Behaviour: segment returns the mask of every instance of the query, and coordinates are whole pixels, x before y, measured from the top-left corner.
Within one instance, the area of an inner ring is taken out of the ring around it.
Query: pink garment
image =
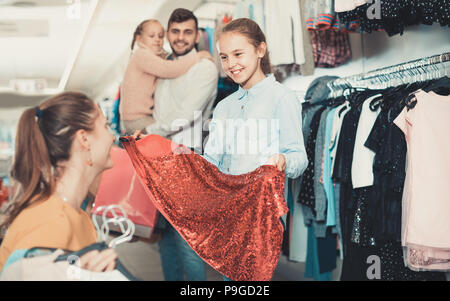
[[[406,247],[405,260],[410,267],[417,269],[420,265],[425,270],[427,265],[422,263],[429,263],[429,269],[436,270],[450,269],[450,158],[448,154],[450,150],[450,96],[442,96],[432,92],[427,93],[419,89],[415,94],[417,102],[414,108],[410,109],[406,107],[396,119],[395,124],[404,132],[408,147],[406,176],[403,199],[403,207],[402,244]],[[430,261],[426,258],[434,258]]]
[[[436,270],[441,271],[450,271],[450,249],[440,249],[418,246],[412,244],[408,244],[408,246],[404,248],[404,258],[407,265],[411,270],[418,271]]]
[[[335,0],[335,11],[337,12],[341,12],[350,11],[356,9],[357,7],[367,3],[367,1],[365,0]]]
[[[200,57],[194,52],[189,54],[178,60],[165,60],[155,54],[150,49],[139,47],[133,51],[127,67],[121,87],[121,99],[119,109],[122,120],[136,120],[151,115],[154,102],[153,95],[156,89],[157,81],[158,78],[175,78],[184,74],[193,66],[200,61]]]

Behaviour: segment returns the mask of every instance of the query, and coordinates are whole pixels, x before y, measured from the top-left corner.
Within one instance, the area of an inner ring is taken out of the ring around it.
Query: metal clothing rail
[[[331,91],[332,97],[336,97],[340,95],[349,88],[385,88],[413,82],[439,78],[448,75],[448,67],[444,64],[450,62],[450,51],[442,54],[423,58],[387,67],[380,68],[375,70],[347,77],[335,79],[327,84]],[[444,68],[440,69],[440,63]]]

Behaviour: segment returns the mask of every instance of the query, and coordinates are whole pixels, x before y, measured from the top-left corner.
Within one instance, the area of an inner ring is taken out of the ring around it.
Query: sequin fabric
[[[371,201],[372,187],[355,188],[352,192],[357,203],[355,212],[354,217],[352,230],[351,237],[351,241],[362,246],[376,246],[375,239],[373,236],[372,224],[368,216],[368,205]]]
[[[138,174],[144,184],[147,193],[163,216],[167,219],[199,256],[212,267],[234,281],[266,281],[270,280],[276,267],[281,252],[283,229],[280,219],[288,210],[284,198],[285,175],[274,167],[265,165],[247,174],[237,176],[224,174],[202,157],[159,136],[150,135],[136,142],[131,136],[122,142],[129,155]]]
[[[320,123],[320,119],[322,112],[327,108],[323,107],[316,111],[311,122],[310,128],[310,132],[308,136],[308,140],[306,145],[306,149],[308,161],[308,165],[305,171],[302,176],[302,183],[300,193],[298,199],[299,203],[312,209],[315,217],[315,209],[314,175],[315,167],[314,163],[316,139]]]
[[[450,8],[448,0],[423,0],[419,1],[405,0],[381,0],[374,4],[370,3],[357,7],[355,10],[338,13],[339,22],[345,24],[359,24],[361,32],[365,32],[370,33],[376,31],[385,31],[390,36],[399,34],[402,35],[406,27],[421,24],[431,25],[438,22],[441,26],[450,26]],[[381,13],[379,17],[376,16],[377,12]],[[380,12],[377,8],[379,2]]]

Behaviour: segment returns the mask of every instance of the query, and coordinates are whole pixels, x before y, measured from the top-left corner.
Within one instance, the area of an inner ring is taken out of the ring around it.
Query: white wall
[[[432,26],[422,25],[408,27],[402,36],[398,35],[390,37],[384,32],[376,32],[369,34],[350,34],[350,39],[352,54],[352,59],[342,66],[335,68],[316,68],[314,75],[310,76],[293,76],[285,80],[283,83],[293,90],[297,91],[300,96],[306,92],[308,86],[315,78],[326,75],[330,75],[342,77],[353,75],[370,71],[379,68],[398,64],[420,58],[440,54],[446,52],[450,52],[450,29],[436,24]]]

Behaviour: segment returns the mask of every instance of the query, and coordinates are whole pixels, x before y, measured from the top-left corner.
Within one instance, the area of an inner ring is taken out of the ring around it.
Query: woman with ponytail
[[[141,22],[134,32],[131,47],[133,51],[126,70],[121,88],[121,101],[119,107],[122,126],[127,134],[132,134],[137,130],[142,130],[154,122],[152,115],[154,102],[153,95],[156,89],[156,83],[158,78],[176,78],[186,73],[194,65],[204,58],[212,60],[211,55],[206,51],[201,51],[174,61],[164,59],[163,43],[165,34],[164,28],[157,20],[152,19]]]
[[[218,34],[218,49],[223,69],[230,78],[239,85],[239,90],[229,96],[220,102],[215,109],[210,126],[210,135],[205,148],[205,158],[218,167],[220,171],[229,174],[238,175],[248,173],[265,164],[275,166],[289,178],[298,178],[306,168],[308,162],[302,132],[302,115],[300,102],[297,98],[295,93],[276,81],[271,71],[270,61],[265,36],[258,24],[251,20],[243,18],[234,20],[225,26]]]
[[[30,249],[34,247],[44,247],[77,251],[97,241],[96,230],[88,214],[80,209],[92,183],[105,170],[113,166],[109,153],[115,138],[108,129],[107,120],[97,105],[84,94],[71,92],[64,92],[45,101],[40,105],[25,111],[18,122],[14,160],[11,172],[12,183],[16,192],[14,198],[4,213],[8,218],[2,223],[2,227],[9,227],[0,248],[0,269],[2,269],[10,254],[16,250]],[[81,258],[82,267],[97,272],[114,269],[116,255],[112,249],[101,252],[88,253]]]

